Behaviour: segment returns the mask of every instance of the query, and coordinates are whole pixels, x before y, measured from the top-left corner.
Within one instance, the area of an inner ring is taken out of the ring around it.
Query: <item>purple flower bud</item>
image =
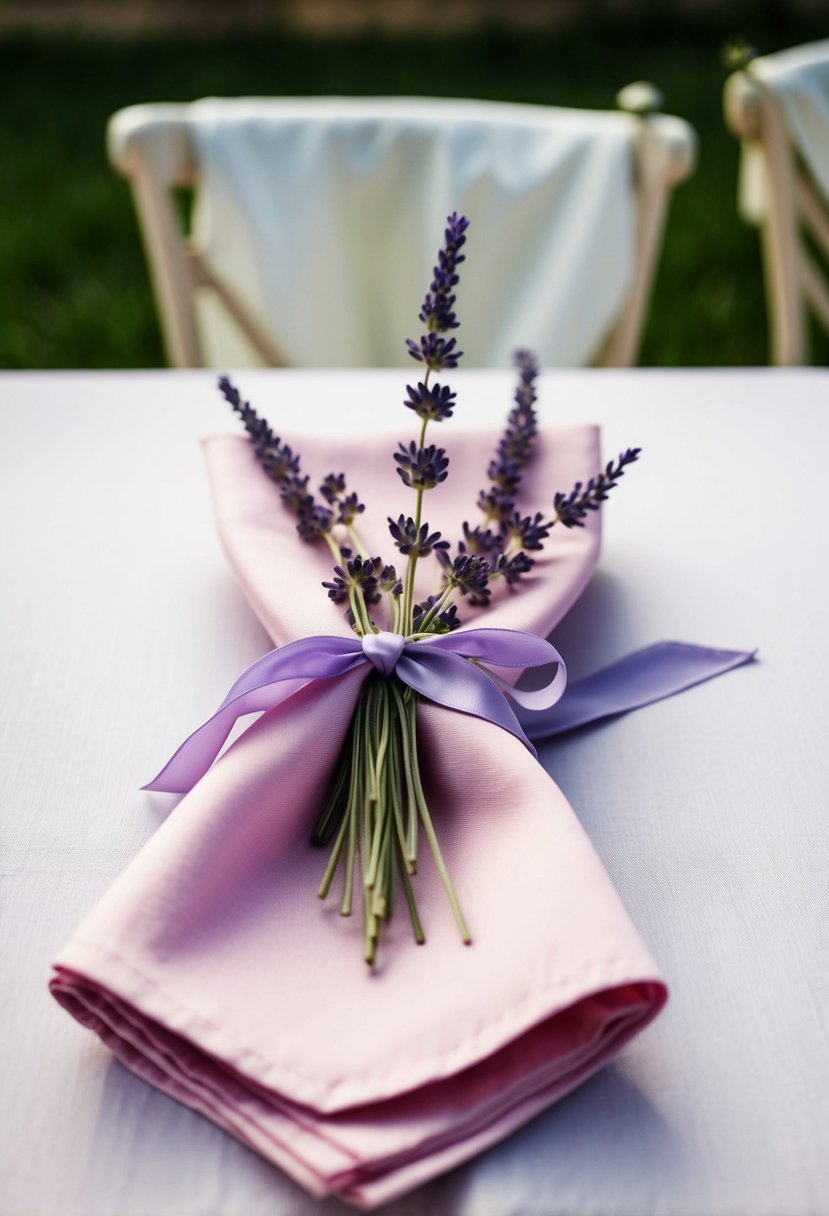
[[[395,596],[401,595],[403,591],[403,583],[398,577],[394,565],[385,565],[378,576],[380,589]]]
[[[330,473],[325,477],[319,488],[321,495],[329,505],[332,504],[345,493],[346,487],[345,475],[343,473],[337,474]]]
[[[285,479],[281,484],[281,496],[285,505],[296,512],[314,502],[313,497],[307,493],[308,477],[295,476],[289,479]]]
[[[548,537],[551,524],[545,521],[541,513],[537,513],[532,517],[528,516],[522,517],[516,512],[505,527],[506,534],[512,539],[516,541],[525,549],[533,551],[541,550],[543,546],[543,541]]]
[[[463,352],[457,349],[456,339],[452,338],[447,340],[435,333],[431,332],[422,336],[419,345],[410,339],[406,342],[411,357],[418,361],[423,363],[431,370],[443,370],[456,368]]]
[[[487,522],[491,520],[503,525],[510,518],[514,510],[514,497],[510,491],[503,490],[499,487],[493,485],[487,490],[481,491],[477,501],[478,508],[484,513]]]
[[[441,540],[440,532],[429,533],[429,524],[423,523],[418,530],[412,517],[406,518],[401,514],[396,522],[388,516],[389,531],[398,549],[405,555],[411,554],[416,557],[426,556],[434,550],[439,552],[448,549],[449,545],[447,541]]]
[[[321,585],[327,589],[329,598],[335,603],[345,603],[348,599],[348,588],[349,586],[348,577],[342,567],[334,566],[334,578],[330,581],[323,581]]]
[[[460,627],[461,621],[457,614],[456,606],[452,604],[431,620],[428,626],[428,631],[438,634],[448,633]],[[413,606],[413,622],[414,630],[418,631],[427,614],[439,601],[439,597],[432,595],[425,601]]]
[[[365,508],[364,504],[359,501],[356,493],[351,493],[340,500],[339,509],[338,522],[346,525],[350,525],[358,515],[364,512]]]
[[[518,582],[523,575],[529,572],[534,565],[534,561],[523,552],[519,552],[509,556],[502,554],[495,565],[495,573],[504,577],[507,584],[511,586]]]
[[[324,534],[330,531],[333,523],[333,515],[329,509],[318,504],[309,496],[299,505],[298,514],[297,530],[304,541],[310,543],[318,539]]]
[[[478,526],[471,528],[468,522],[463,522],[463,540],[458,544],[459,552],[480,554],[491,561],[500,549],[501,544],[500,539],[489,529]]]
[[[491,572],[490,564],[481,555],[461,554],[454,559],[451,570],[447,573],[447,582],[456,588],[474,604],[486,604],[491,594],[487,585]]]
[[[418,448],[414,440],[407,446],[401,443],[398,452],[393,455],[398,467],[397,471],[406,486],[424,490],[433,488],[447,478],[449,461],[443,449],[431,445],[425,448]]]
[[[442,386],[437,383],[428,387],[423,383],[419,383],[415,389],[408,385],[406,390],[410,399],[403,404],[412,409],[424,420],[441,421],[452,416],[456,394],[446,386]]]

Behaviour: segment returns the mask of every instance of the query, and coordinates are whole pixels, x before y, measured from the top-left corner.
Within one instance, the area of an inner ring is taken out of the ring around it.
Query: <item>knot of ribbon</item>
[[[185,740],[157,776],[144,789],[186,793],[204,775],[220,751],[238,717],[272,709],[310,682],[337,678],[363,667],[367,677],[373,668],[386,678],[394,675],[415,692],[444,707],[480,717],[514,734],[536,755],[509,701],[526,710],[538,711],[554,705],[563,694],[566,682],[566,665],[555,648],[544,639],[522,631],[482,628],[460,631],[415,642],[396,634],[381,632],[360,638],[329,635],[312,636],[278,647],[252,664],[236,681],[215,713]],[[555,675],[536,691],[519,691],[485,665],[514,670],[522,670],[556,664]]]

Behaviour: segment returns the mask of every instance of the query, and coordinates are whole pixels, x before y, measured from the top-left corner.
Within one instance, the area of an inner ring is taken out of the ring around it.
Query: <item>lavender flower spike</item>
[[[465,234],[470,221],[454,212],[447,219],[447,227],[445,231],[445,244],[438,254],[438,266],[434,268],[434,277],[423,303],[420,318],[427,326],[429,332],[444,332],[458,327],[459,323],[453,310],[456,298],[451,292],[460,280],[455,268],[466,258],[458,252],[466,240]]]
[[[335,520],[334,512],[329,507],[319,504],[308,490],[308,475],[302,475],[299,455],[277,437],[270,427],[243,398],[227,376],[221,376],[218,382],[218,387],[235,412],[240,415],[258,461],[265,472],[278,486],[284,505],[297,514],[297,529],[301,538],[309,544],[329,535]],[[340,481],[345,489],[343,476],[331,474],[323,483],[321,491],[329,504],[339,503],[337,496]],[[354,502],[347,500],[351,517],[361,509],[354,496]]]
[[[427,331],[421,338],[419,343],[409,339],[406,344],[410,355],[417,361],[423,363],[432,371],[456,367],[463,352],[457,349],[456,339],[439,336],[459,327],[454,308],[456,300],[453,290],[459,282],[457,267],[465,258],[459,251],[466,242],[465,234],[470,221],[454,212],[447,219],[443,245],[438,254],[438,265],[433,268],[433,278],[424,300],[419,316]]]
[[[551,522],[561,522],[566,528],[583,527],[587,512],[597,510],[624,474],[624,469],[639,458],[642,449],[631,448],[620,454],[616,463],[610,461],[602,472],[591,478],[586,485],[577,482],[570,494],[557,493],[554,498],[555,519]]]

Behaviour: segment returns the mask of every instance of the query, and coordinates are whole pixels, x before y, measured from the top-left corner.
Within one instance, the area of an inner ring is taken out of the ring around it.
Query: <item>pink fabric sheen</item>
[[[360,917],[340,918],[335,896],[322,905],[314,894],[328,856],[306,843],[362,684],[362,671],[300,689],[244,733],[184,799],[87,918],[57,960],[51,991],[73,1016],[96,1031],[127,1067],[233,1133],[317,1195],[333,1192],[363,1208],[386,1202],[495,1142],[589,1076],[660,1010],[666,988],[574,814],[559,790],[517,739],[476,718],[423,703],[419,720],[429,803],[474,941],[463,947],[425,842],[416,889],[428,943],[415,947],[403,907],[386,929],[374,974],[362,965]],[[243,590],[276,644],[314,633],[345,632],[341,611],[327,601],[318,583],[331,573],[326,549],[301,544],[272,484],[258,472],[245,440],[215,436],[204,445],[220,533]],[[486,625],[548,633],[585,586],[598,556],[598,517],[583,531],[556,530],[525,591],[504,595],[486,614]],[[293,438],[313,481],[343,468],[368,505],[360,526],[371,550],[392,557],[382,507],[408,513],[410,496],[390,469],[389,440]],[[594,474],[600,464],[596,428],[564,428],[543,433],[527,482],[526,511],[548,508],[553,491]],[[494,440],[493,432],[462,434],[449,429],[450,479],[427,499],[429,523],[451,535],[472,510]]]

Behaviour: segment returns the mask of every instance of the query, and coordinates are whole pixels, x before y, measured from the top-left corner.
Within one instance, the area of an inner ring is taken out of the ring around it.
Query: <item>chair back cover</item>
[[[508,365],[515,346],[532,346],[545,366],[585,365],[593,359],[622,308],[631,281],[635,252],[633,145],[638,127],[630,115],[511,104],[442,100],[317,98],[313,99],[204,99],[189,107],[199,180],[194,215],[194,241],[210,271],[238,297],[287,363],[304,366],[400,366],[409,363],[404,340],[419,334],[417,307],[428,286],[423,270],[432,265],[450,211],[467,214],[472,223],[458,292],[459,342],[468,366]],[[207,364],[229,366],[262,362],[211,292],[197,304]]]
[[[788,135],[823,199],[829,207],[829,39],[755,59],[751,65],[751,74],[776,96]],[[766,207],[762,163],[749,147],[743,160],[741,188],[741,208],[748,218],[757,223],[765,215]]]

